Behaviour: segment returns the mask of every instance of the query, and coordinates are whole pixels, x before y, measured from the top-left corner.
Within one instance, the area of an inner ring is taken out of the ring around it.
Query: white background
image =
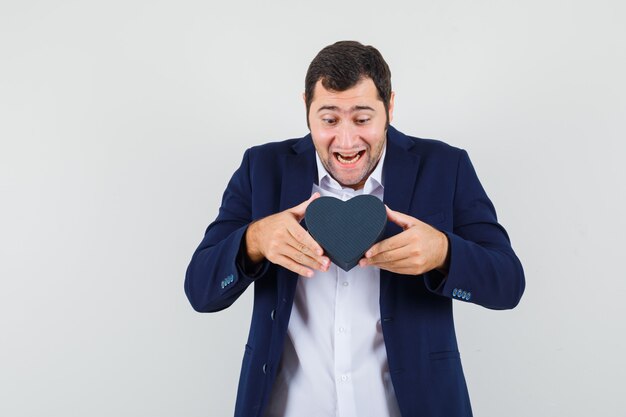
[[[626,10],[623,1],[502,1],[320,2],[104,1],[1,1],[0,12],[0,416],[231,416],[251,308],[251,290],[231,308],[218,314],[196,314],[182,292],[185,269],[209,222],[215,217],[224,188],[247,146],[307,134],[301,94],[307,65],[321,48],[343,38],[377,46],[390,65],[396,98],[395,127],[409,134],[440,139],[467,150],[526,270],[527,290],[518,309],[496,313],[471,304],[455,303],[457,334],[476,417],[623,416],[624,375],[626,371],[624,239],[625,222]]]

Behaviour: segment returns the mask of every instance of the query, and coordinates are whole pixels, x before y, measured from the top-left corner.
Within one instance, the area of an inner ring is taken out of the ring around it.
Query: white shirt
[[[300,417],[304,416],[325,417],[401,417],[398,408],[389,373],[386,353],[380,320],[379,296],[380,292],[380,269],[373,267],[362,268],[357,265],[347,273],[332,263],[327,272],[315,271],[313,278],[299,277],[282,358],[265,417]],[[361,190],[344,188],[328,174],[316,153],[319,185],[313,185],[312,193],[318,191],[323,196],[333,196],[345,201],[359,194],[371,194],[382,200],[383,192],[382,166],[386,149],[386,144],[379,162]]]

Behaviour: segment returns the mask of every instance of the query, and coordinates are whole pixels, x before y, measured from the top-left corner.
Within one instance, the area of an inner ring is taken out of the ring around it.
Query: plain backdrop
[[[475,416],[481,417],[623,416],[626,366],[624,241],[625,223],[626,9],[622,0],[570,1],[549,0],[360,2],[242,1],[1,1],[0,17],[0,415],[10,417],[43,416],[215,417],[232,415],[239,372],[251,311],[251,290],[221,314],[198,314],[189,306],[183,291],[184,274],[191,256],[217,211],[223,190],[247,147],[307,134],[302,96],[306,68],[320,48],[343,38],[377,46],[390,65],[396,98],[395,127],[411,135],[439,139],[467,150],[525,268],[528,287],[520,305],[512,311],[491,311],[472,304],[454,303],[457,334]]]

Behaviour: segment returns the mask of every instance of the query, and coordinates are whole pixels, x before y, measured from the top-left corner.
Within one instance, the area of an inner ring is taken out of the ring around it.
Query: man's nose
[[[356,130],[353,125],[342,125],[338,132],[337,131],[336,140],[338,147],[344,150],[349,150],[355,147],[358,142],[358,136]]]

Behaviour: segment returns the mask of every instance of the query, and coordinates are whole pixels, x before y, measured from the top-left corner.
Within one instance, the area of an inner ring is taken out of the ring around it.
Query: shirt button
[[[342,375],[341,377],[341,381],[345,382],[346,381],[350,378],[346,375]]]
[[[344,282],[341,284],[345,287],[349,286],[349,283],[348,282]]]
[[[340,333],[344,333],[345,332],[345,328],[344,327],[340,327],[339,330]]]

